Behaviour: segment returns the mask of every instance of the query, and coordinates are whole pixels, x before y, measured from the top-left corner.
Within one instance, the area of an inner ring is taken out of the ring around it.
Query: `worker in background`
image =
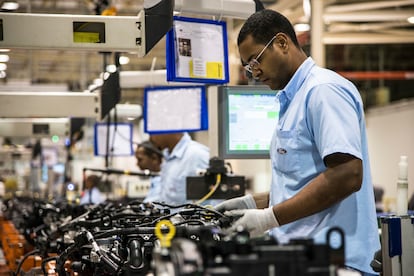
[[[98,187],[98,186],[100,182],[100,178],[96,175],[92,174],[88,176],[87,177],[85,181],[85,188],[83,192],[81,197],[80,202],[81,205],[86,204],[99,204],[106,200],[104,196],[100,191]]]
[[[228,200],[214,207],[218,210],[234,217],[235,221],[229,230],[244,228],[253,236],[263,235],[267,231],[281,243],[287,243],[290,239],[301,238],[311,238],[317,243],[326,243],[326,232],[333,227],[340,227],[345,233],[345,264],[348,269],[359,271],[364,275],[376,275],[370,265],[376,251],[380,249],[376,215],[368,152],[363,103],[359,92],[353,84],[334,72],[317,66],[312,58],[307,56],[299,45],[294,29],[288,19],[276,11],[266,9],[257,12],[249,17],[240,30],[237,43],[241,59],[248,73],[255,79],[267,85],[276,92],[280,107],[279,120],[271,142],[270,152],[272,173],[272,181],[270,191],[265,193],[250,195]]]
[[[206,146],[193,140],[187,132],[176,133],[156,134],[150,135],[150,142],[163,151],[164,155],[164,161],[161,166],[160,180],[161,182],[161,191],[159,201],[172,205],[179,205],[188,203],[186,195],[186,178],[189,176],[196,176],[198,171],[201,169],[207,169],[209,165],[209,148]]]
[[[162,151],[157,148],[149,141],[145,141],[137,145],[135,153],[135,156],[137,160],[137,166],[142,170],[148,170],[152,173],[159,173],[161,165],[163,159],[163,155]],[[160,198],[161,187],[160,182],[160,175],[151,176],[150,183],[150,187],[148,192],[146,196],[143,201],[146,202],[158,202]]]

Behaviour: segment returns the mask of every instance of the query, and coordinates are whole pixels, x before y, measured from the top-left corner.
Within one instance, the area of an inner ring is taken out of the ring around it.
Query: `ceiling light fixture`
[[[0,54],[0,62],[3,63],[10,61],[9,60],[9,56],[5,54]]]
[[[120,55],[119,60],[120,65],[125,65],[129,63],[130,61],[129,57],[125,56],[121,56]]]
[[[113,73],[117,71],[117,69],[116,65],[112,64],[108,65],[106,67],[106,72]]]
[[[13,11],[18,9],[19,8],[19,4],[17,2],[11,1],[9,2],[4,2],[1,7],[2,10]]]
[[[295,31],[299,33],[302,32],[306,32],[310,30],[310,25],[306,23],[297,23],[299,24],[295,24],[294,27]]]

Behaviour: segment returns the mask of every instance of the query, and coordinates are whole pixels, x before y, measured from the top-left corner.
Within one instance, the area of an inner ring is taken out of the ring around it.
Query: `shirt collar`
[[[290,80],[283,90],[280,91],[284,93],[288,100],[290,102],[299,90],[310,71],[315,64],[315,63],[311,57],[308,57],[299,67]]]
[[[180,140],[175,146],[172,151],[173,152],[169,152],[167,149],[165,152],[165,157],[166,159],[181,158],[184,154],[184,152],[188,143],[191,141],[191,138],[188,133],[184,133],[184,134]]]

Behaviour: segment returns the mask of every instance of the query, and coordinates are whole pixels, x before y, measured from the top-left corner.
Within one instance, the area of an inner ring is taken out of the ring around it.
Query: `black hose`
[[[41,263],[41,268],[44,275],[48,275],[48,274],[45,267],[47,263],[53,260],[57,260],[57,256],[51,256],[53,257],[44,258]]]
[[[36,250],[33,250],[25,254],[21,260],[20,260],[16,269],[16,272],[13,274],[16,276],[18,276],[20,272],[22,266],[25,260],[29,257],[36,254],[40,253],[40,250],[38,249],[34,249]]]

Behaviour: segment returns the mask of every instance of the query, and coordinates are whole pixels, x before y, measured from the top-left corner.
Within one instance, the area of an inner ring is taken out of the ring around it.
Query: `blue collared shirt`
[[[152,176],[150,179],[150,187],[146,196],[143,201],[144,202],[158,202],[160,197],[161,187],[161,185],[160,180],[161,182],[161,177],[157,175],[158,176]]]
[[[90,189],[86,189],[83,194],[83,195],[80,200],[80,205],[87,204],[99,204],[105,201],[105,197],[102,194],[97,187],[93,187],[90,191]]]
[[[326,169],[323,159],[328,155],[339,152],[353,155],[363,161],[363,183],[361,189],[335,205],[321,212],[277,228],[272,229],[271,233],[275,235],[278,240],[283,243],[292,238],[312,238],[318,243],[326,243],[326,233],[331,227],[338,226],[344,230],[345,236],[346,265],[362,271],[374,273],[369,265],[375,253],[380,247],[368,152],[363,105],[359,92],[353,84],[333,71],[318,67],[310,57],[299,68],[285,88],[277,94],[280,104],[280,117],[272,139],[270,153],[272,165],[272,182],[270,198],[270,205],[274,205],[289,199],[300,191],[312,180]]]
[[[207,169],[209,165],[209,148],[202,144],[192,140],[188,133],[185,133],[181,139],[174,148],[172,152],[164,151],[164,161],[161,166],[161,183],[160,202],[162,202],[173,205],[178,205],[188,203],[186,195],[186,180],[187,176],[196,176],[199,169]]]

